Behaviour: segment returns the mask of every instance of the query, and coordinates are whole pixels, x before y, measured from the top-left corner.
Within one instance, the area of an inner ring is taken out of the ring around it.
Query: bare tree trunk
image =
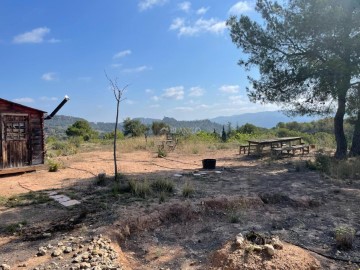
[[[114,165],[115,177],[115,181],[118,181],[117,161],[117,157],[116,153],[117,147],[117,135],[118,119],[119,111],[120,99],[117,99],[117,103],[116,118],[115,124],[114,137],[114,154],[113,152],[114,160]]]
[[[340,159],[345,159],[347,155],[347,141],[345,136],[343,124],[344,120],[346,101],[345,95],[341,95],[338,99],[338,106],[336,114],[334,120],[334,130],[337,147],[335,155],[335,158]]]
[[[114,135],[114,144],[113,148],[114,150],[113,154],[114,160],[114,165],[115,181],[118,181],[118,176],[117,157],[116,153],[117,151],[117,128],[118,124],[119,108],[120,102],[124,100],[122,97],[124,93],[124,92],[128,85],[127,85],[121,89],[118,85],[117,82],[117,78],[115,78],[115,80],[110,79],[105,70],[105,75],[109,82],[115,98],[117,103],[116,117]]]
[[[355,124],[353,136],[352,140],[352,144],[350,152],[351,157],[352,156],[360,156],[360,110],[358,110],[357,117]]]

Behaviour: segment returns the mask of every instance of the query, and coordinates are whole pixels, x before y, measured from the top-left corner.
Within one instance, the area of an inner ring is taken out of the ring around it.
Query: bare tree
[[[117,157],[116,153],[117,147],[117,132],[119,113],[120,102],[124,100],[123,96],[124,92],[128,86],[127,84],[125,87],[121,88],[118,85],[117,78],[113,79],[109,78],[109,77],[105,71],[105,75],[109,82],[111,89],[113,92],[116,102],[116,117],[114,133],[114,143],[113,151],[114,165],[115,181],[118,181]]]

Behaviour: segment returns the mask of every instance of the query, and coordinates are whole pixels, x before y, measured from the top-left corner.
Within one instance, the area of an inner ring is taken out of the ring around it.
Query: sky
[[[258,16],[254,9],[255,1],[207,0],[180,1],[172,0],[55,0],[47,1],[0,0],[0,97],[9,100],[50,113],[62,100],[66,94],[71,99],[58,114],[74,116],[97,122],[115,122],[116,101],[105,73],[121,88],[126,87],[120,107],[120,119],[142,117],[161,119],[165,116],[183,120],[195,120],[260,111],[278,110],[277,106],[256,104],[249,102],[245,89],[249,85],[246,71],[236,63],[244,55],[232,42],[225,21],[232,15],[239,16],[243,14],[257,20]],[[257,71],[253,70],[249,74],[255,77]]]

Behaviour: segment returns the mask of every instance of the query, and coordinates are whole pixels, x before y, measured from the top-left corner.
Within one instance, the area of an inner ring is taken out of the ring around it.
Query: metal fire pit
[[[216,159],[203,159],[202,161],[203,169],[215,169],[216,167]]]

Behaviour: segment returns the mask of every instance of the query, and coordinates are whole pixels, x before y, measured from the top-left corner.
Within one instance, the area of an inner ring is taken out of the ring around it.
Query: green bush
[[[316,154],[315,159],[315,165],[317,169],[318,170],[320,171],[328,174],[330,171],[331,163],[332,163],[331,159],[332,158],[327,155],[323,154]]]
[[[61,164],[59,162],[52,160],[48,160],[48,171],[51,172],[56,172],[61,168]]]
[[[193,186],[190,182],[186,182],[184,186],[183,185],[182,193],[183,197],[191,197],[195,192],[195,190]]]
[[[145,198],[149,195],[151,194],[151,190],[149,182],[146,180],[140,181],[136,181],[131,179],[129,182],[130,192],[131,190],[132,194],[138,197]]]
[[[166,179],[159,178],[161,179],[157,179],[151,183],[151,187],[154,191],[161,192],[167,192],[169,193],[174,191],[174,182],[170,180]]]
[[[343,250],[351,249],[352,247],[355,236],[355,231],[353,228],[345,226],[341,226],[335,229],[335,236],[336,244],[339,249],[345,249]]]
[[[159,158],[163,158],[167,156],[167,154],[166,150],[162,148],[158,148],[157,151],[157,155]]]

